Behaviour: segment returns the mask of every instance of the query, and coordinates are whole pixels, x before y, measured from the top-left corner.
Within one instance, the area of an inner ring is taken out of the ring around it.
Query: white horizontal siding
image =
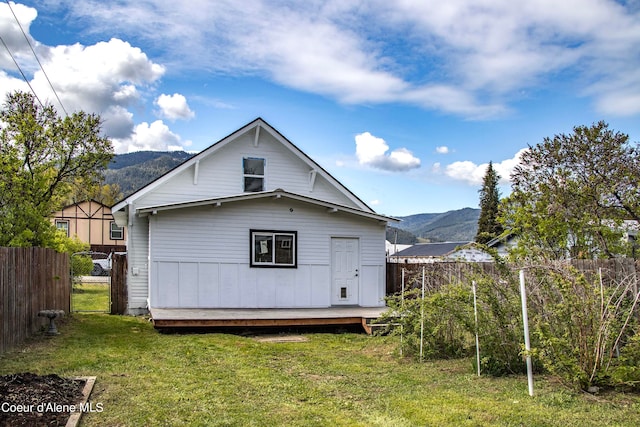
[[[128,312],[131,314],[139,314],[147,310],[148,286],[148,248],[149,228],[146,218],[135,218],[134,223],[127,228],[129,232],[127,246],[128,251],[127,256],[128,272],[127,276],[128,298]]]
[[[214,207],[200,207],[159,212],[150,217],[152,286],[151,305],[157,307],[226,307],[249,308],[278,307],[326,307],[330,305],[331,270],[330,237],[354,237],[360,240],[362,273],[360,281],[360,305],[380,306],[384,291],[384,275],[379,273],[384,266],[384,226],[377,221],[340,213],[329,213],[325,209],[290,200],[272,199],[246,201]],[[250,247],[250,229],[297,231],[298,268],[253,268],[249,267]]]
[[[317,199],[357,208],[351,200],[318,174],[312,187],[310,183],[310,167],[286,147],[276,140],[267,132],[261,132],[258,147],[253,145],[253,133],[247,134],[228,144],[199,162],[197,184],[194,180],[195,166],[190,167],[175,176],[170,180],[154,189],[136,201],[136,207],[155,206],[169,203],[205,199],[240,194],[244,192],[242,158],[247,157],[257,157],[266,159],[265,190],[270,191],[280,188],[293,193],[309,196]]]

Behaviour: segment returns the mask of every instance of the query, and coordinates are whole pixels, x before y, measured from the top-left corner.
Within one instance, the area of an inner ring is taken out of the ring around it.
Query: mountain
[[[392,226],[388,226],[386,232],[386,240],[393,243],[402,244],[414,244],[418,242],[418,238],[412,233],[408,231]]]
[[[450,211],[443,213],[424,213],[397,218],[403,220],[394,226],[399,229],[412,234],[417,237],[419,241],[434,242],[450,242],[473,241],[476,235],[480,209],[465,208],[463,209]],[[411,241],[402,242],[410,245]],[[400,243],[400,234],[397,242]]]
[[[142,151],[138,152],[116,155],[109,165],[104,174],[104,184],[118,184],[122,192],[125,196],[130,194],[154,180],[183,162],[193,156],[193,154],[182,151],[158,152],[160,151]]]

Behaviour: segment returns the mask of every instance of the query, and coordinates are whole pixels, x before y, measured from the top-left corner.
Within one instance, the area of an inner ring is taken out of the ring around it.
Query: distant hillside
[[[392,226],[388,226],[386,232],[386,240],[392,243],[403,244],[414,244],[418,242],[417,237],[412,233],[408,231]]]
[[[412,215],[404,217],[399,217],[402,221],[394,226],[414,235],[421,240],[431,242],[473,241],[477,232],[477,225],[480,213],[480,209],[465,208],[458,210],[450,211],[443,213],[428,213]]]
[[[154,180],[183,162],[194,155],[181,151],[162,152],[154,151],[143,151],[138,152],[116,155],[104,173],[104,184],[118,184],[122,192],[125,196],[130,194]]]

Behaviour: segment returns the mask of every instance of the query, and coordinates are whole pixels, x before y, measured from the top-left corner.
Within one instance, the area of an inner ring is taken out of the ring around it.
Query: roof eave
[[[400,222],[395,218],[371,212],[312,198],[278,189],[279,190],[250,193],[246,193],[230,196],[173,203],[161,205],[142,207],[136,209],[136,213],[140,215],[149,214],[156,214],[157,212],[180,209],[211,205],[218,207],[228,203],[274,197],[275,198],[286,198],[312,204],[318,206],[327,208],[329,213],[343,212],[384,222]]]

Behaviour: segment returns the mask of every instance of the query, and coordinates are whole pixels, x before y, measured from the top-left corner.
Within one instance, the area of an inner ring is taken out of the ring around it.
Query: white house
[[[156,180],[127,197],[112,207],[118,225],[128,227],[128,313],[133,314],[171,309],[226,309],[245,310],[279,308],[294,309],[349,307],[384,307],[385,285],[385,227],[392,218],[378,214],[264,120],[258,118],[214,144]]]

